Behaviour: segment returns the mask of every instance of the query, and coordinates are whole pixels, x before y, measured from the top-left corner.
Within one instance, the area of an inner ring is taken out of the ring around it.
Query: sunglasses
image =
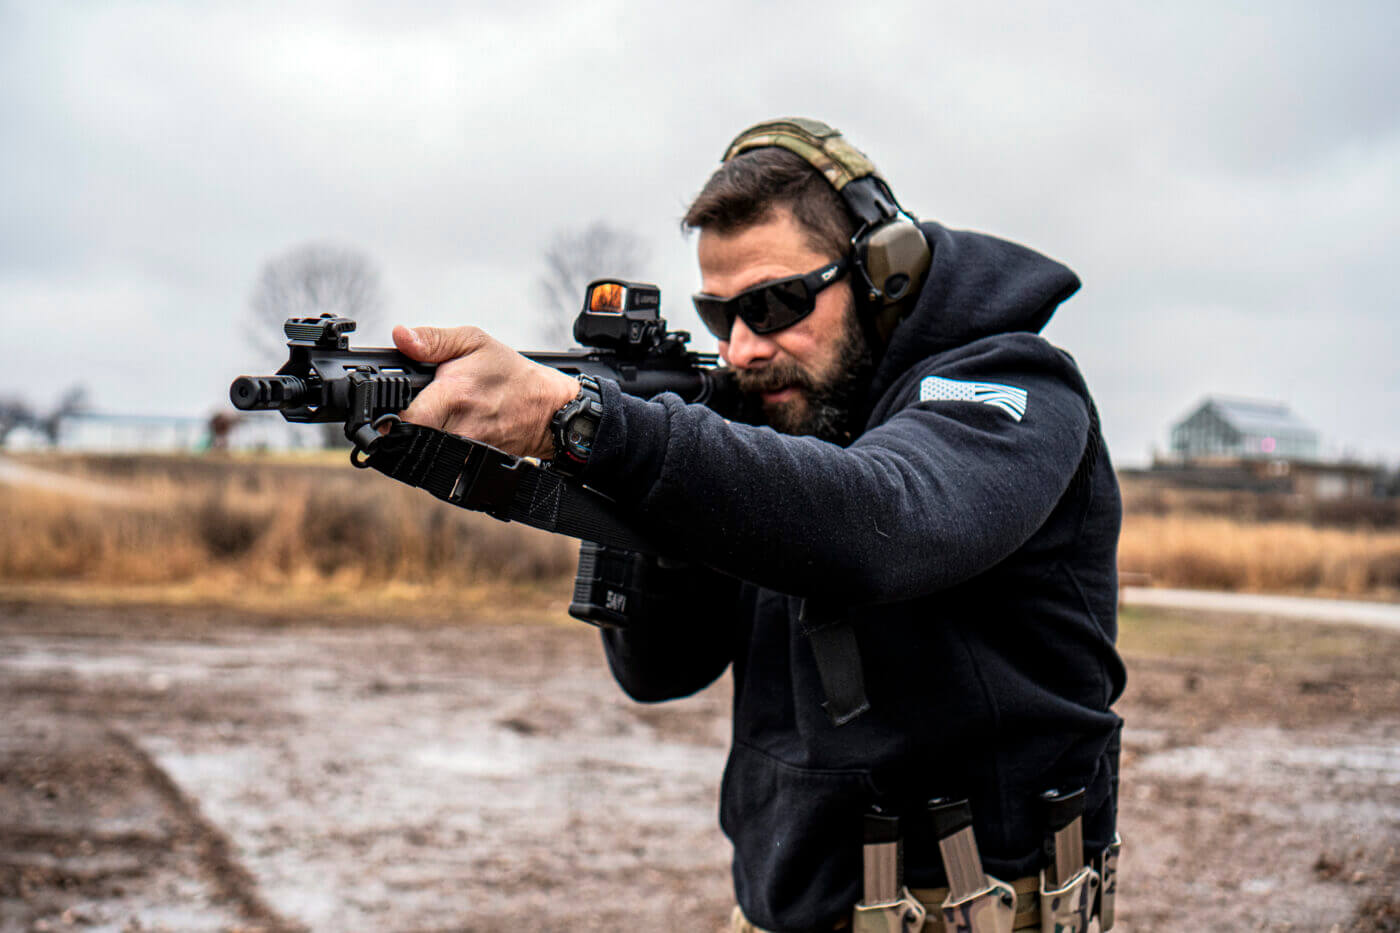
[[[741,318],[754,334],[769,334],[783,329],[800,321],[814,310],[817,294],[841,278],[847,267],[847,258],[843,258],[806,274],[781,278],[757,285],[726,299],[702,293],[693,295],[694,306],[706,328],[720,340],[728,340],[736,317]]]

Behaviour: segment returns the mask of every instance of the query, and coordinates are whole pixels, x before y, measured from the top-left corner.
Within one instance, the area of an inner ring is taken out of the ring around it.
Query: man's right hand
[[[487,444],[514,455],[550,459],[555,451],[549,424],[554,414],[579,393],[578,380],[555,369],[531,361],[481,329],[470,326],[450,328],[412,327],[395,326],[392,337],[398,350],[416,361],[438,364],[437,375],[401,415],[403,419]]]

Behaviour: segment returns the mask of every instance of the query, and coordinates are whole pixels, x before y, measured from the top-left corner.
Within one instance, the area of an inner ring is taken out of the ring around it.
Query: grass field
[[[330,611],[373,611],[384,605],[410,604],[421,610],[555,597],[566,599],[578,548],[574,541],[447,506],[423,492],[350,467],[343,456],[297,460],[148,457],[26,459],[25,466],[46,470],[46,484],[0,484],[0,527],[6,528],[6,546],[0,550],[0,585],[39,596],[190,603],[212,602],[266,609],[311,604]]]
[[[0,523],[7,543],[0,550],[0,585],[10,591],[116,601],[211,602],[265,609],[312,603],[323,609],[355,611],[410,604],[421,609],[567,601],[576,555],[576,542],[446,506],[424,493],[350,467],[340,455],[300,458],[28,456],[15,461],[45,482],[0,483]],[[1124,488],[1125,514],[1119,569],[1155,585],[1400,600],[1400,537],[1392,503],[1350,503],[1322,514],[1294,502],[1233,494],[1176,493],[1129,482]]]
[[[1120,572],[1141,576],[1158,585],[1249,592],[1286,593],[1394,600],[1400,599],[1400,502],[1372,500],[1310,500],[1295,496],[1165,488],[1150,481],[1130,477],[1123,482],[1124,523],[1119,552]]]
[[[1356,529],[1321,528],[1297,522],[1248,522],[1237,519],[1188,514],[1163,516],[1126,515],[1119,551],[1120,572],[1145,575],[1154,584],[1182,587],[1253,592],[1304,594],[1393,600],[1400,597],[1400,532]]]

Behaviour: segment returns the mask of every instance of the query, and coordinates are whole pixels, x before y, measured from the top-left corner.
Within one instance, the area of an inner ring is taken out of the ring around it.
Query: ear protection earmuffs
[[[721,161],[726,162],[747,150],[777,146],[797,154],[819,171],[840,195],[860,226],[852,239],[853,286],[859,304],[868,310],[882,340],[887,338],[921,286],[931,264],[931,251],[913,216],[903,210],[869,158],[844,139],[840,132],[821,122],[802,118],[787,118],[762,122],[743,131],[730,143]]]

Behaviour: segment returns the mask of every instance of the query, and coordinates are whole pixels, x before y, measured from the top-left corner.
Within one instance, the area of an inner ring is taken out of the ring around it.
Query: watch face
[[[555,467],[566,473],[574,473],[587,464],[602,417],[602,408],[599,388],[596,381],[586,377],[580,377],[581,386],[579,396],[570,402],[556,414],[550,428],[554,434],[555,454]]]
[[[566,442],[570,448],[585,455],[590,452],[597,428],[594,418],[578,413],[568,421],[566,429]]]

